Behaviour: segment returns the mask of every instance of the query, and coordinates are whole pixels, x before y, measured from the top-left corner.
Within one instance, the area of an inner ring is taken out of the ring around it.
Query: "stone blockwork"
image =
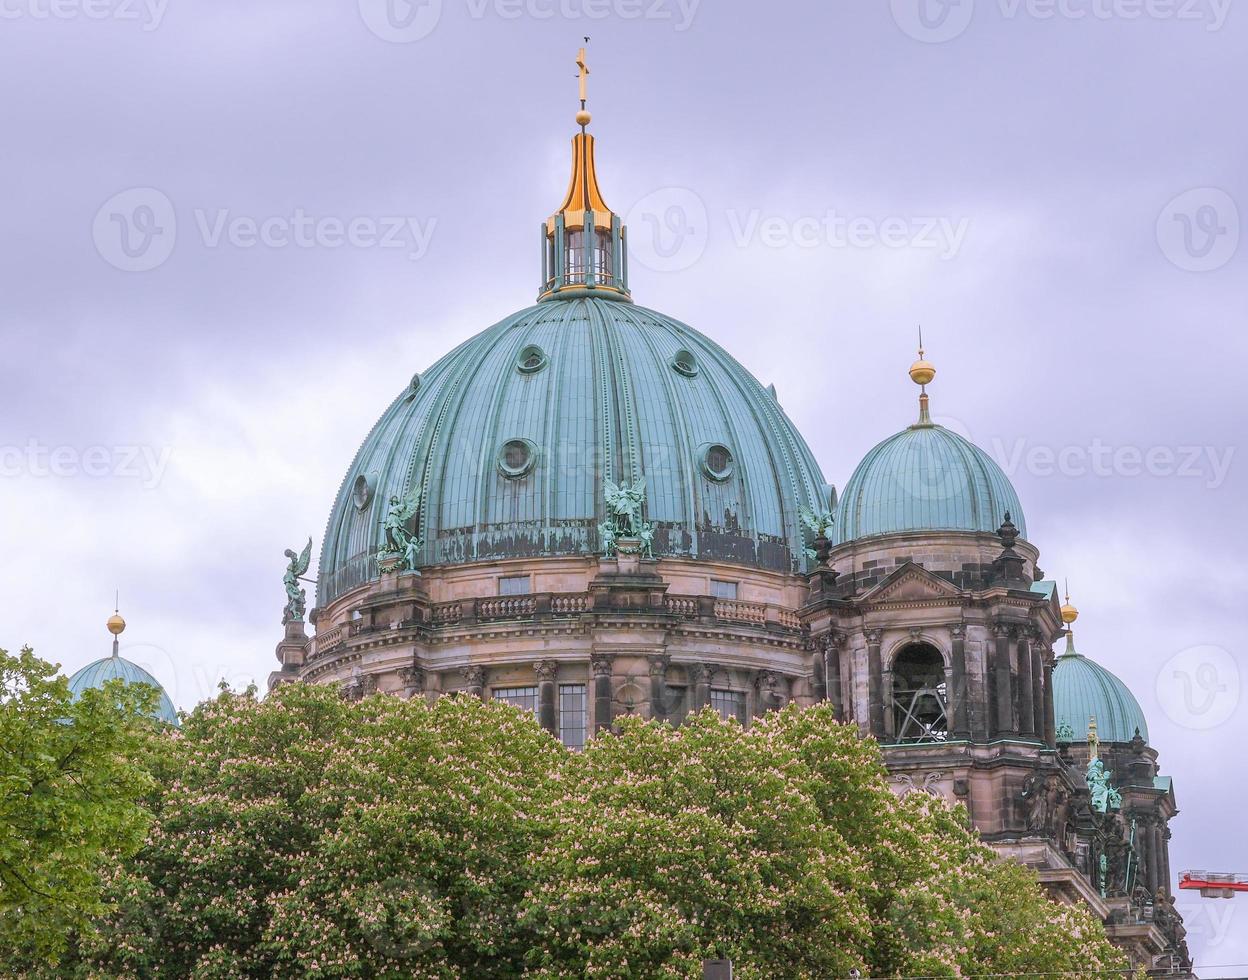
[[[1190,963],[1169,889],[1168,822],[1176,811],[1169,782],[1158,775],[1155,752],[1142,744],[1100,746],[1124,798],[1121,810],[1103,814],[1092,808],[1085,775],[1088,747],[1057,744],[1052,688],[1053,644],[1065,629],[1053,591],[1033,589],[1038,552],[1003,525],[1001,537],[968,532],[902,534],[838,546],[817,540],[818,564],[809,577],[705,560],[553,557],[430,567],[419,575],[390,572],[313,612],[314,637],[288,626],[271,683],[299,680],[336,685],[350,698],[377,691],[430,699],[449,693],[522,699],[544,727],[571,744],[630,715],[679,723],[687,712],[711,705],[743,722],[792,702],[831,701],[839,718],[880,741],[897,793],[927,792],[962,804],[984,839],[1003,854],[1031,866],[1058,900],[1083,903],[1096,912],[1139,967]],[[563,703],[569,691],[584,721],[568,729]]]

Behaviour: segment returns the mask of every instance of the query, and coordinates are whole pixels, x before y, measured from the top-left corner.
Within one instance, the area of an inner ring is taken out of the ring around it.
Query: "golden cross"
[[[581,47],[579,51],[576,63],[579,71],[579,97],[583,109],[587,99],[587,78],[590,72],[586,60],[586,47]]]

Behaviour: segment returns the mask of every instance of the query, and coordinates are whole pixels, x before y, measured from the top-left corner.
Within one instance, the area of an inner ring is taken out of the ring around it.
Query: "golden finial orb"
[[[1070,596],[1067,590],[1065,597],[1065,602],[1060,608],[1060,612],[1063,623],[1069,627],[1078,619],[1079,613],[1078,609],[1070,602]]]
[[[126,629],[126,621],[116,612],[107,620],[107,627],[110,633],[116,636],[121,634]]]
[[[912,381],[917,385],[924,386],[932,381],[936,375],[936,370],[933,364],[922,356],[922,352],[920,352],[920,359],[916,360],[909,368],[909,375]]]
[[[591,120],[591,115],[589,111],[585,109],[582,109],[576,112],[576,123],[580,126],[587,126]]]

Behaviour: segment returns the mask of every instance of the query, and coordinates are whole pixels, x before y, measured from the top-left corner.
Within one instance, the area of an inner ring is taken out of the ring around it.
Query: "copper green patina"
[[[602,554],[599,526],[608,519],[607,485],[645,485],[644,512],[636,516],[651,527],[654,556],[712,558],[786,572],[801,569],[810,534],[801,522],[801,511],[826,511],[831,492],[805,442],[771,393],[721,347],[678,320],[616,298],[551,299],[511,315],[440,359],[395,399],[364,442],[341,485],[324,538],[317,599],[322,604],[378,576],[377,552],[387,546],[388,501],[417,499],[420,507],[403,528],[420,545],[410,564],[423,566],[517,557]]]

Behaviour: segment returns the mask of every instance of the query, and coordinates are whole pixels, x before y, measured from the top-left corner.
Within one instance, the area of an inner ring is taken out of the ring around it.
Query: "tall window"
[[[499,579],[498,588],[498,595],[503,596],[528,595],[531,590],[531,580],[528,575],[520,576],[506,576]]]
[[[916,644],[903,650],[893,662],[892,704],[894,737],[899,742],[943,742],[948,738],[947,694],[943,658],[935,648],[927,644]]]
[[[530,711],[536,715],[538,710],[539,692],[537,686],[531,687],[506,687],[493,689],[492,695],[493,699],[513,705],[524,710]]]
[[[737,582],[733,581],[717,580],[711,579],[711,594],[715,599],[737,600],[739,592]]]
[[[559,688],[559,722],[560,740],[566,746],[573,749],[582,749],[585,743],[587,728],[587,711],[586,684],[561,684]]]
[[[710,706],[717,711],[724,720],[735,719],[744,726],[746,720],[746,698],[744,692],[721,689],[710,689]]]
[[[683,686],[665,685],[665,701],[664,705],[666,720],[674,726],[680,725],[686,716],[688,703],[687,688]]]

